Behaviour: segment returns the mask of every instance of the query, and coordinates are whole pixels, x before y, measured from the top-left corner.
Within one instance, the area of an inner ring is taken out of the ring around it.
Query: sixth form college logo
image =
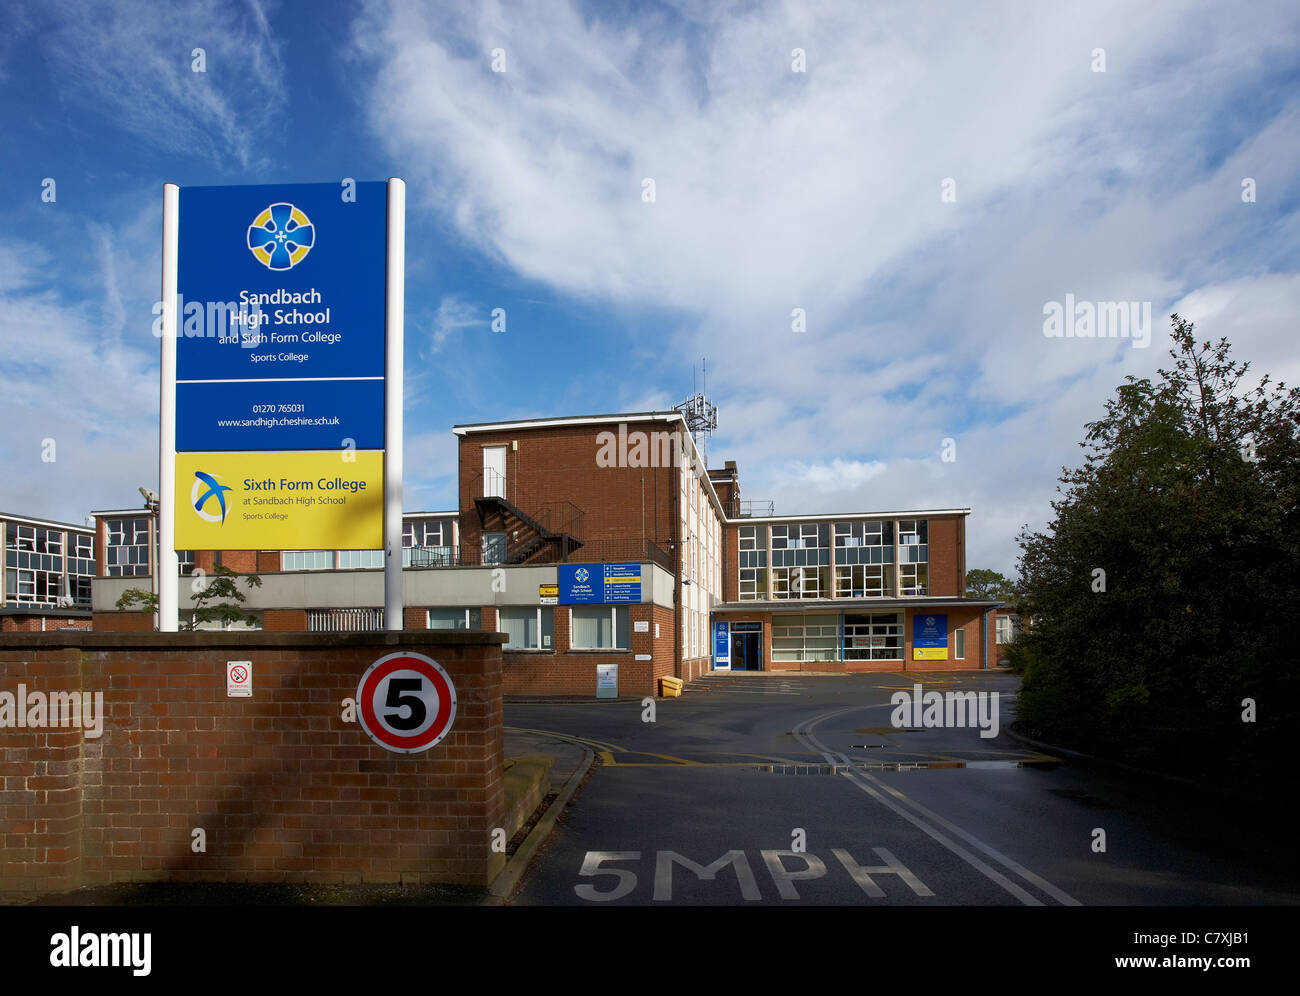
[[[304,259],[314,244],[314,227],[306,215],[292,204],[282,202],[269,205],[258,215],[248,229],[247,244],[256,258],[270,269],[278,271],[289,270]]]
[[[232,491],[231,487],[220,484],[214,475],[196,471],[194,483],[191,490],[191,503],[197,515],[206,522],[219,522],[223,524],[228,511],[225,499],[225,492]],[[208,507],[214,499],[219,509],[215,511]]]

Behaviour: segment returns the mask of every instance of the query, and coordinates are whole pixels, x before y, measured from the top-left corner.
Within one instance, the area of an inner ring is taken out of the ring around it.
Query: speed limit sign
[[[416,653],[398,652],[378,659],[366,670],[359,683],[356,696],[358,718],[367,735],[379,745],[392,752],[413,753],[424,751],[438,744],[451,729],[456,714],[456,694],[450,678],[440,665],[428,657]]]

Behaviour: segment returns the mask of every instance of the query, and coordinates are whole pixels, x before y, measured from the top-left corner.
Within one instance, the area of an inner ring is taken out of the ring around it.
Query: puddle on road
[[[1041,760],[1022,759],[1018,760],[890,762],[867,762],[855,764],[811,764],[807,765],[793,764],[788,765],[778,764],[757,765],[757,770],[763,773],[791,775],[834,775],[855,770],[894,772],[928,770],[944,770],[964,768],[991,770],[1023,768],[1034,768],[1051,771],[1063,763],[1054,759]]]

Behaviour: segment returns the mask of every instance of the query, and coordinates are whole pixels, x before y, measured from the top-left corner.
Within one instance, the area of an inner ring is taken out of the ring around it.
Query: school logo
[[[257,259],[271,270],[280,271],[288,270],[302,261],[316,242],[314,227],[306,214],[290,203],[281,202],[270,205],[258,214],[248,229],[247,241],[248,247]]]
[[[231,487],[220,484],[218,476],[196,471],[190,497],[192,506],[199,518],[207,522],[224,524],[228,509],[224,493],[231,491]],[[217,506],[215,510],[211,507],[214,500]]]
[[[580,583],[586,583],[589,579],[589,572],[584,568],[578,568],[575,572],[575,578]]]

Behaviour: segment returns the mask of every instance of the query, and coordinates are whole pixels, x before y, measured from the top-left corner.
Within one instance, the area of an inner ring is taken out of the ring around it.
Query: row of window
[[[739,550],[744,551],[767,550],[770,529],[770,545],[772,550],[827,549],[831,548],[831,524],[822,522],[740,526],[739,531]],[[872,520],[834,523],[834,548],[871,547],[894,547],[894,522],[890,520]],[[903,546],[924,546],[928,544],[928,519],[898,519],[898,545]]]
[[[772,662],[811,662],[839,660],[840,644],[839,616],[831,614],[772,620]],[[843,660],[902,660],[904,655],[903,618],[902,613],[875,613],[871,614],[845,614],[843,626]],[[952,632],[953,659],[965,660],[965,629],[957,628]]]
[[[569,613],[570,650],[630,650],[630,609],[626,606],[596,605],[566,606]],[[559,649],[554,646],[554,606],[498,607],[498,630],[509,634],[504,649],[550,650]],[[437,608],[429,610],[427,624],[429,629],[460,629],[477,630],[482,628],[482,614],[479,608]]]
[[[816,598],[831,598],[831,567],[773,567],[770,572],[760,567],[752,568],[741,567],[739,571],[739,599],[744,600],[766,599],[771,584],[771,597],[775,599]],[[891,564],[871,565],[841,565],[834,568],[834,598],[893,597],[895,592],[895,566]],[[928,594],[928,565],[923,563],[904,563],[897,566],[898,591],[905,596]]]

